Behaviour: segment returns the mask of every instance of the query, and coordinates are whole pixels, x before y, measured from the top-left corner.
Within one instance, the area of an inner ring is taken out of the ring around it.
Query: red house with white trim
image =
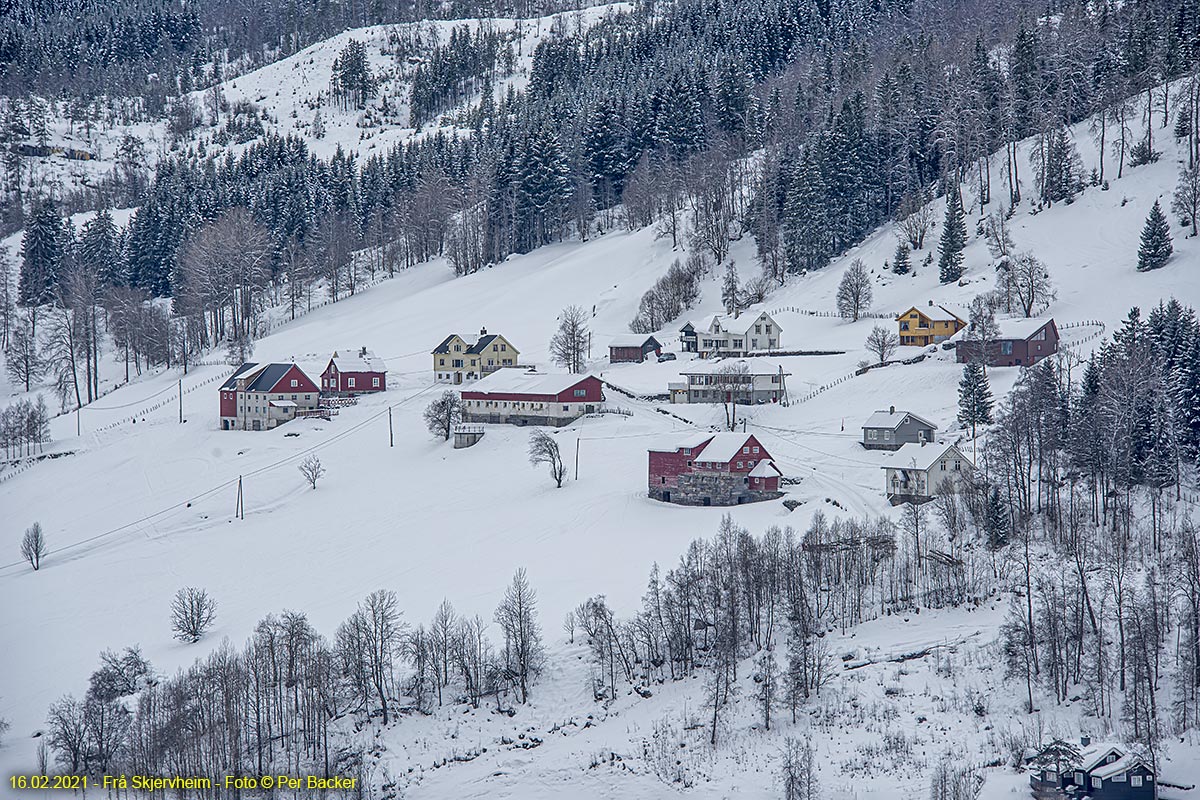
[[[649,450],[648,495],[654,499],[685,505],[733,505],[772,499],[782,496],[779,487],[780,472],[766,449],[755,436],[742,433],[699,433]]]
[[[326,394],[339,395],[352,395],[361,393],[386,391],[386,374],[387,370],[385,362],[363,346],[358,350],[340,350],[334,352],[327,366],[321,375],[321,391]]]
[[[562,426],[585,414],[597,411],[604,399],[601,381],[594,376],[564,373],[542,373],[511,368],[498,370],[477,381],[471,389],[461,391],[463,422]]]
[[[295,363],[272,363],[260,364],[249,362],[239,367],[220,387],[220,408],[221,430],[264,430],[273,428],[295,418],[299,412],[315,409],[319,406],[320,388]]]

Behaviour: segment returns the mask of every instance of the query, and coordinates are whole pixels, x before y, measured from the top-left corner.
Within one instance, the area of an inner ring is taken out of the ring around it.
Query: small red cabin
[[[983,359],[986,366],[1030,366],[1058,352],[1059,335],[1054,319],[1014,319],[997,322],[998,334],[994,340],[988,343]],[[979,358],[981,342],[971,338],[969,328],[967,335],[956,344],[956,359],[960,364]]]
[[[386,364],[372,352],[364,347],[356,351],[350,350],[335,351],[321,376],[321,391],[326,394],[341,395],[350,395],[362,393],[386,391]]]

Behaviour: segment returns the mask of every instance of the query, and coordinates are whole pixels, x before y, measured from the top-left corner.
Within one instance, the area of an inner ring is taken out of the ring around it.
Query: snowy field
[[[475,447],[459,451],[426,433],[420,413],[442,386],[433,385],[430,350],[449,333],[502,332],[528,363],[545,365],[558,310],[575,303],[591,313],[593,373],[640,394],[664,392],[688,361],[608,366],[606,340],[627,331],[642,293],[681,255],[650,230],[553,245],[457,280],[443,262],[428,263],[286,325],[256,343],[256,360],[297,361],[316,375],[334,347],[367,346],[389,362],[389,391],[344,410],[330,422],[297,421],[270,432],[219,432],[216,386],[229,367],[213,365],[148,376],[108,394],[80,417],[58,417],[51,426],[55,449],[75,452],[0,478],[0,503],[11,523],[0,531],[0,623],[14,643],[0,657],[0,713],[14,724],[0,755],[0,773],[29,765],[48,704],[66,692],[81,694],[100,650],[138,643],[157,669],[169,675],[226,639],[238,645],[266,613],[299,609],[327,636],[374,588],[394,589],[409,622],[426,621],[445,597],[462,613],[489,618],[514,570],[525,566],[535,589],[553,660],[529,707],[512,718],[456,707],[428,717],[406,717],[380,736],[386,750],[375,775],[405,776],[407,797],[640,798],[666,793],[641,754],[664,719],[685,732],[704,700],[700,680],[658,687],[653,698],[625,697],[604,709],[590,698],[583,647],[567,643],[558,622],[587,597],[603,593],[622,616],[636,609],[652,564],[672,566],[692,538],[712,535],[726,511],[755,534],[774,524],[803,531],[814,513],[893,514],[883,495],[882,455],[859,447],[859,425],[872,411],[893,405],[928,417],[953,439],[960,368],[944,350],[914,365],[896,364],[845,380],[867,356],[862,342],[878,320],[847,321],[802,312],[830,312],[842,271],[856,257],[875,272],[873,311],[896,312],[932,301],[964,306],[994,280],[987,249],[972,227],[964,285],[941,286],[919,251],[913,276],[879,274],[896,241],[886,227],[828,269],[789,281],[762,305],[782,324],[784,348],[845,351],[840,355],[787,358],[789,390],[796,403],[747,410],[748,431],[758,434],[786,475],[801,479],[786,495],[802,504],[791,513],[778,501],[727,509],[666,506],[645,497],[647,442],[723,423],[720,406],[666,406],[609,392],[608,402],[633,413],[586,418],[554,433],[568,459],[570,478],[562,490],[526,461],[527,430],[495,425]],[[887,618],[832,636],[832,652],[880,662],[843,673],[799,724],[813,731],[829,798],[910,798],[926,792],[929,764],[948,749],[979,763],[997,759],[999,728],[1018,725],[1019,696],[1004,684],[995,639],[1007,602],[1000,597],[978,608]],[[1012,220],[1017,250],[1031,250],[1048,265],[1059,295],[1049,312],[1061,325],[1099,321],[1110,334],[1135,304],[1144,310],[1170,297],[1200,305],[1200,243],[1174,225],[1175,257],[1158,273],[1135,273],[1138,234],[1152,202],[1173,188],[1180,153],[1164,135],[1162,160],[1035,215],[1026,203]],[[772,797],[777,743],[763,744],[751,704],[738,704],[725,746],[712,753],[698,731],[686,765],[704,797]],[[216,627],[201,643],[187,647],[172,640],[167,611],[171,596],[182,586],[203,586],[221,603]],[[20,533],[36,520],[46,529],[51,555],[37,574],[15,560]],[[1001,767],[988,770],[987,800],[1027,796],[1025,777]],[[1200,752],[1195,742],[1171,742],[1168,766],[1195,779]],[[1102,341],[1091,324],[1063,329],[1064,343],[1081,359]],[[684,317],[698,321],[720,311],[720,275],[704,282],[702,301]],[[1081,722],[1068,704],[1043,713],[1042,724],[1073,736]],[[906,742],[883,772],[864,766],[886,734]],[[316,452],[329,471],[314,492],[295,469],[303,455]],[[993,393],[1008,391],[1019,370],[991,369]],[[737,241],[732,254],[749,279],[753,243]],[[544,740],[535,750],[497,744],[522,733]],[[245,520],[233,517],[238,477],[245,491]],[[932,655],[900,664],[889,657],[929,647]],[[1077,144],[1089,168],[1096,158],[1080,128]],[[988,720],[971,712],[977,695],[988,698]],[[680,319],[659,337],[674,351]],[[174,398],[182,379],[184,425]],[[478,758],[434,766],[469,752]]]

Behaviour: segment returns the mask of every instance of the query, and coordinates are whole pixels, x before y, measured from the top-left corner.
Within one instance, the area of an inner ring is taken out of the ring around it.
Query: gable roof
[[[923,445],[919,443],[906,443],[892,453],[882,467],[896,469],[927,471],[941,458],[952,450],[956,452],[963,461],[969,465],[972,463],[953,444],[943,443],[928,443]]]
[[[684,436],[664,439],[648,448],[652,452],[674,453],[680,450],[688,449],[695,450],[702,447],[715,435],[711,432],[697,432]]]
[[[911,412],[900,410],[896,411],[875,411],[864,423],[861,428],[886,429],[894,430],[900,426],[906,418],[911,417],[920,423],[933,429],[937,429],[937,425]]]
[[[463,341],[467,346],[463,352],[467,354],[478,354],[482,352],[495,341],[502,337],[498,334],[487,334],[485,330],[478,334],[465,335],[453,334],[448,336],[433,350],[431,354],[442,354],[449,353],[449,344],[456,337]],[[510,343],[508,346],[515,352],[519,352]]]
[[[700,453],[694,455],[694,459],[708,462],[727,463],[736,457],[752,436],[749,434],[728,432],[714,434],[711,441],[706,445]]]
[[[1103,763],[1089,770],[1091,775],[1105,779],[1124,773],[1130,770],[1141,766],[1153,772],[1152,768],[1140,757],[1132,753],[1125,753],[1111,763]]]
[[[463,390],[463,394],[476,393],[547,395],[557,395],[574,387],[593,376],[589,374],[563,373],[544,373],[513,368],[506,368],[497,370],[479,380],[468,389]]]
[[[778,332],[782,332],[782,328],[764,311],[757,314],[735,317],[727,315],[714,315],[705,331],[711,333],[722,332],[745,335],[749,335],[755,323],[765,318],[774,324]]]
[[[299,368],[293,363],[270,363],[265,366],[247,386],[245,390],[255,392],[269,392],[284,378],[285,374],[294,367]]]
[[[656,338],[651,335],[631,334],[625,334],[614,337],[610,342],[610,348],[642,348],[649,342],[653,342],[655,347],[662,347]]]
[[[1022,318],[997,321],[998,337],[1000,339],[1027,340],[1048,324],[1053,322],[1054,319]]]
[[[374,372],[383,373],[387,371],[386,363],[371,351],[364,348],[338,350],[333,353],[331,361],[339,372]]]
[[[961,323],[966,324],[966,320],[959,314],[943,305],[937,304],[924,306],[914,305],[897,317],[897,320],[903,319],[913,311],[916,311],[932,321],[949,322],[956,320]]]
[[[782,476],[782,473],[770,458],[759,461],[756,465],[749,473],[750,477],[761,478],[775,476]]]
[[[231,390],[236,388],[237,380],[256,368],[261,368],[261,366],[255,362],[246,362],[236,369],[230,377],[220,386],[220,390]]]

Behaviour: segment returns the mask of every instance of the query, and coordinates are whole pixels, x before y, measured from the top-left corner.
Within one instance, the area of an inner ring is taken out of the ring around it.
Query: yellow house
[[[435,382],[458,384],[479,379],[499,369],[518,365],[519,351],[501,335],[488,333],[483,327],[478,336],[451,334],[432,351]]]
[[[944,341],[966,326],[967,322],[955,313],[940,305],[935,305],[931,299],[927,307],[914,306],[897,317],[900,345],[924,346]]]

